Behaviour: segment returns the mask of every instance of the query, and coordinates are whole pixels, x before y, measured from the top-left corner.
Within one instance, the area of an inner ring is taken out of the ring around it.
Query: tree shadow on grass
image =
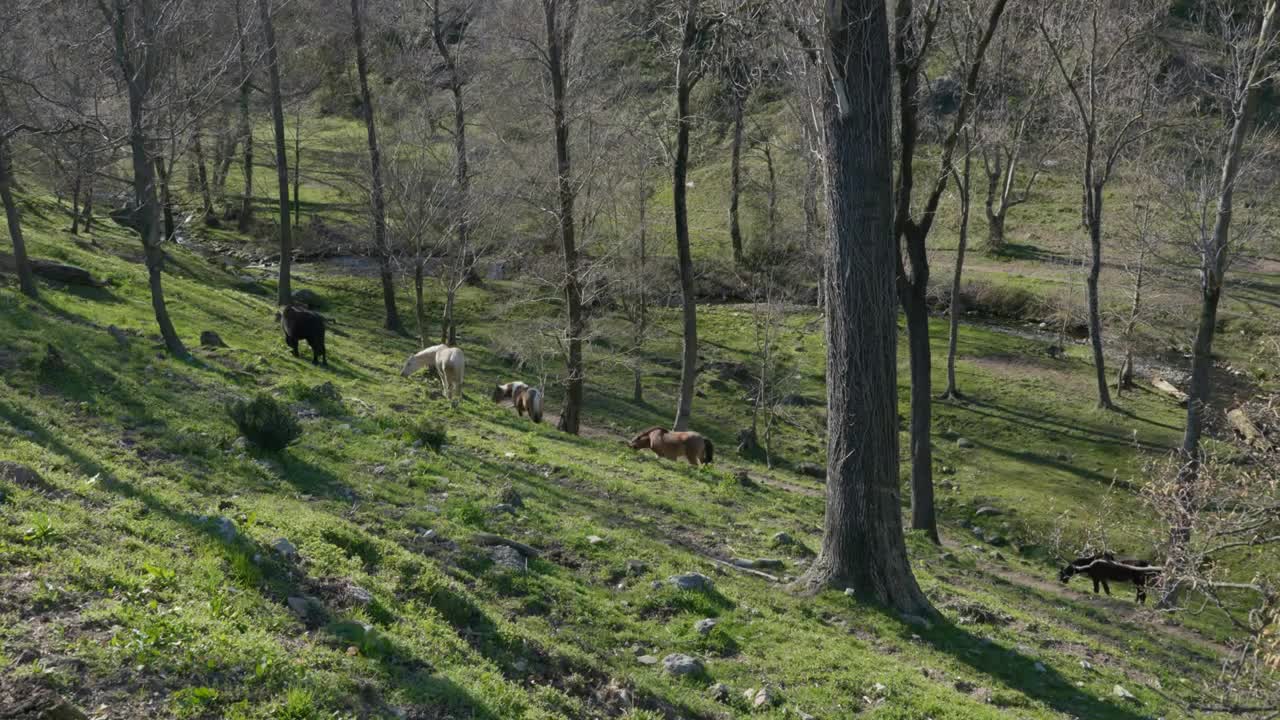
[[[1007,648],[986,638],[976,636],[967,630],[944,619],[935,619],[933,628],[927,629],[906,625],[901,635],[908,640],[915,634],[936,651],[947,654],[964,665],[1066,715],[1094,720],[1147,720],[1151,716],[1140,702],[1119,699],[1105,700],[1083,691],[1049,663],[1023,654],[1018,647]],[[881,611],[901,623],[900,618],[887,610]]]
[[[953,410],[960,413],[966,412],[1004,422],[1015,426],[1032,428],[1048,433],[1077,438],[1092,443],[1128,447],[1134,447],[1134,437],[1118,432],[1112,432],[1054,420],[1045,416],[1018,410],[990,401],[967,396],[964,402],[950,405]],[[1141,448],[1158,451],[1168,451],[1174,448],[1148,443],[1142,443]],[[1157,423],[1135,416],[1131,417],[1168,429],[1177,430],[1170,426]]]

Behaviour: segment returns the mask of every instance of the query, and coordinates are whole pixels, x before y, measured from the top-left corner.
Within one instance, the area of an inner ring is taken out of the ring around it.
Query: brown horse
[[[652,427],[643,431],[627,444],[631,449],[641,449],[648,448],[661,457],[672,460],[678,460],[682,455],[690,464],[695,466],[712,462],[714,453],[713,442],[696,432],[686,431],[677,432],[666,430],[660,427]]]
[[[522,382],[515,381],[496,386],[492,398],[495,403],[510,398],[518,414],[523,417],[526,412],[535,423],[540,423],[542,418],[542,395],[541,391]]]

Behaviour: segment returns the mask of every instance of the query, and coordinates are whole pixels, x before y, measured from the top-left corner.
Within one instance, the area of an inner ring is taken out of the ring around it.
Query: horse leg
[[[1100,588],[1100,579],[1096,577],[1091,577],[1093,584],[1093,592],[1098,595]]]
[[[1107,581],[1104,577],[1101,581],[1103,589],[1108,596],[1112,595]]]
[[[701,458],[700,449],[695,447],[695,443],[687,443],[684,448],[684,453],[688,462],[692,466],[697,467],[701,465]]]
[[[286,334],[285,338],[287,344],[291,349],[293,357],[299,357],[299,340]]]

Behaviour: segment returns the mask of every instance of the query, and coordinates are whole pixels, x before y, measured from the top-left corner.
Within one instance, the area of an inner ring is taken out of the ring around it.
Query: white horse
[[[452,406],[456,408],[461,400],[465,366],[465,358],[461,349],[440,344],[422,350],[410,356],[403,367],[401,373],[402,377],[407,377],[426,366],[434,367],[439,376],[443,385],[445,396],[450,399]]]

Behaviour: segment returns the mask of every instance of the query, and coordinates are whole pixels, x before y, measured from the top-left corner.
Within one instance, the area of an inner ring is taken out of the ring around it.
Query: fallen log
[[[1188,395],[1172,384],[1161,378],[1157,377],[1152,379],[1152,386],[1178,400],[1179,404],[1184,405],[1188,402]]]
[[[526,557],[539,557],[540,554],[538,550],[526,544],[513,540],[489,533],[479,532],[473,536],[476,543],[485,546],[505,545],[516,550]]]
[[[1227,418],[1229,423],[1248,445],[1262,449],[1269,449],[1270,443],[1248,416],[1241,407],[1227,412]]]

